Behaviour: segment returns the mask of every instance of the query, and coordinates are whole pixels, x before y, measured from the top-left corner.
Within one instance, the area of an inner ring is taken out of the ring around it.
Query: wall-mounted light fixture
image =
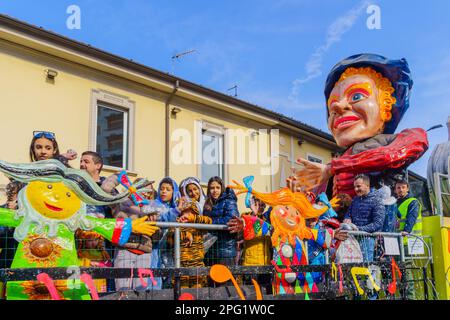
[[[47,78],[47,79],[52,80],[53,80],[57,77],[58,73],[56,70],[52,69],[47,69],[45,70]]]
[[[175,116],[182,111],[181,109],[177,107],[173,107],[171,110],[172,117],[173,116]]]
[[[300,138],[298,138],[297,142],[300,147],[304,142],[304,140]]]
[[[260,132],[256,130],[253,130],[250,134],[251,137],[254,138],[260,134]]]
[[[339,157],[341,154],[338,152],[331,152],[331,157],[334,158]]]

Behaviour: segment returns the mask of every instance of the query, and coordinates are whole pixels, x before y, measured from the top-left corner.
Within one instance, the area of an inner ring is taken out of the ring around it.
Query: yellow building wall
[[[251,129],[256,130],[264,128],[257,125],[252,126],[247,125],[243,122],[226,114],[214,114],[214,111],[208,110],[207,106],[199,107],[176,104],[182,110],[175,117],[171,117],[170,124],[170,130],[172,133],[178,130],[183,129],[190,133],[189,138],[193,146],[196,141],[196,148],[201,148],[201,141],[197,140],[199,134],[196,133],[196,123],[204,122],[222,127],[226,130],[237,130],[241,129],[244,133]],[[255,176],[255,180],[253,185],[254,189],[263,192],[270,192],[271,188],[271,175],[261,175],[261,169],[264,167],[270,167],[270,165],[256,164],[249,163],[250,146],[249,141],[250,137],[246,137],[244,145],[245,151],[242,165],[237,157],[243,151],[238,149],[238,142],[231,143],[225,138],[224,144],[228,143],[228,147],[224,145],[225,152],[230,152],[229,148],[234,147],[234,155],[232,163],[225,164],[226,167],[225,184],[231,184],[233,179],[241,183],[243,178],[250,175]],[[171,157],[170,170],[170,175],[178,182],[189,176],[194,176],[200,178],[200,166],[194,162],[196,150],[193,147],[191,155],[193,161],[187,164],[175,164]],[[238,206],[241,213],[247,211],[244,204],[244,196],[239,196]],[[170,149],[174,150],[181,141],[171,139]],[[268,155],[270,154],[270,145],[263,151]],[[206,180],[204,185],[206,193]],[[266,140],[270,143],[270,139]]]
[[[91,106],[91,93],[93,89],[99,89],[127,97],[135,102],[135,128],[134,169],[140,176],[147,176],[152,179],[160,179],[164,172],[164,103],[150,96],[150,91],[141,90],[119,79],[107,76],[98,72],[22,48],[1,43],[0,49],[0,69],[7,71],[7,75],[0,77],[0,85],[2,89],[2,124],[0,128],[0,138],[1,159],[13,162],[29,162],[28,150],[33,130],[45,130],[54,132],[62,152],[72,147],[80,154],[88,149]],[[44,70],[50,67],[59,71],[54,84],[47,82]],[[79,158],[70,163],[76,169],[79,165]],[[0,185],[7,183],[7,179],[1,174]]]
[[[322,158],[324,164],[331,162],[331,151],[327,149],[306,141],[302,141],[301,145],[298,144],[299,136],[290,134],[285,132],[280,132],[279,158],[280,164],[280,171],[273,177],[274,185],[273,183],[275,189],[286,186],[285,179],[291,175],[292,169],[298,169],[301,167],[295,162],[299,158],[307,159],[307,154]]]
[[[28,152],[33,130],[43,130],[55,132],[61,153],[69,149],[76,149],[79,155],[89,149],[92,90],[100,90],[124,97],[134,102],[135,107],[134,128],[134,173],[139,176],[143,176],[155,181],[155,187],[164,176],[165,154],[165,103],[166,95],[126,80],[113,76],[58,58],[0,40],[0,69],[8,71],[6,76],[0,77],[0,85],[2,89],[2,119],[0,146],[2,152],[0,159],[12,162],[29,162]],[[261,169],[269,165],[248,163],[250,148],[248,148],[250,136],[246,138],[245,164],[234,163],[226,166],[226,181],[228,185],[233,180],[241,181],[244,176],[255,175],[254,188],[259,191],[269,192],[283,186],[282,176],[290,176],[293,160],[300,156],[306,157],[307,152],[323,157],[326,163],[330,156],[329,151],[305,141],[302,146],[297,146],[297,139],[292,135],[280,132],[280,138],[285,140],[284,146],[280,145],[280,163],[274,175],[261,175]],[[195,125],[196,121],[204,121],[230,129],[255,130],[268,128],[252,119],[246,119],[228,114],[222,111],[214,111],[211,107],[199,105],[176,98],[173,103],[183,110],[178,115],[170,118],[170,129],[171,133],[178,129],[184,129],[191,134],[192,144],[196,138]],[[188,176],[199,176],[199,166],[194,163],[180,165],[170,162],[170,175],[178,182]],[[58,74],[54,83],[48,82],[44,71],[49,68],[57,70]],[[7,183],[7,179],[0,174],[0,187]],[[79,167],[79,158],[70,163],[75,168]],[[238,208],[245,210],[241,196]],[[267,146],[266,154],[270,155],[270,142]],[[235,155],[240,153],[235,143],[234,150]],[[114,171],[105,170],[102,174],[109,175]],[[171,141],[170,150],[175,146],[177,142]],[[4,202],[4,194],[0,193],[0,201]],[[193,157],[197,150],[191,150]]]

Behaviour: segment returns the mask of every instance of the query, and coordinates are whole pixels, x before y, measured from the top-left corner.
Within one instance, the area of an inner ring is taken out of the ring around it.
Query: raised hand
[[[244,230],[244,220],[241,218],[237,217],[233,217],[232,220],[231,218],[227,224],[228,225],[228,229],[230,232],[231,233],[236,233],[240,232]]]
[[[70,160],[74,160],[76,159],[78,154],[77,153],[75,150],[71,149],[67,150],[67,152],[62,154],[66,159]]]
[[[311,162],[305,159],[299,158],[296,162],[304,167],[293,171],[294,175],[288,178],[288,187],[294,192],[309,190],[318,186],[328,181],[329,178],[331,178],[331,169],[330,165],[326,165],[318,163]]]
[[[344,241],[347,240],[348,236],[348,232],[344,230],[338,229],[336,230],[335,230],[334,234],[334,238],[338,240]]]
[[[183,212],[182,211],[184,207],[187,202],[186,198],[185,197],[181,197],[180,199],[179,197],[178,207],[177,205],[177,209],[179,212]]]

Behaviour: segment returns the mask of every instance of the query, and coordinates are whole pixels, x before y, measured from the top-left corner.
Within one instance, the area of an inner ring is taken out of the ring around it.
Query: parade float
[[[432,204],[433,215],[424,218],[424,234],[431,237],[433,245],[433,257],[435,268],[435,272],[436,288],[440,299],[446,300],[450,300],[450,170],[450,116],[447,121],[448,137],[447,141],[437,145],[433,150],[428,161],[427,177],[429,189],[429,193]]]
[[[15,228],[14,238],[19,244],[10,270],[28,268],[51,268],[80,266],[80,262],[77,255],[74,233],[79,229],[86,231],[94,231],[115,244],[124,245],[128,240],[132,232],[151,236],[158,228],[145,222],[148,217],[135,220],[127,219],[99,219],[86,215],[86,204],[99,205],[109,205],[122,202],[129,197],[130,191],[114,196],[106,193],[83,171],[67,168],[57,160],[47,160],[26,164],[16,164],[0,161],[0,171],[9,177],[28,184],[18,193],[18,210],[0,209],[0,226]],[[63,300],[67,299],[76,300],[89,300],[92,294],[96,295],[92,280],[86,274],[75,280],[52,280],[48,274],[40,273],[35,281],[8,281],[6,288],[6,295],[8,300],[35,300],[46,299]]]

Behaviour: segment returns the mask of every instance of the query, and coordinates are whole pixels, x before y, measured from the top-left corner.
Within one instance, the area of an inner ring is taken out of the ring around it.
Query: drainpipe
[[[179,80],[176,80],[172,91],[166,101],[165,106],[165,177],[168,177],[170,174],[170,168],[169,170],[170,162],[170,104],[173,98],[178,90],[179,86]]]

